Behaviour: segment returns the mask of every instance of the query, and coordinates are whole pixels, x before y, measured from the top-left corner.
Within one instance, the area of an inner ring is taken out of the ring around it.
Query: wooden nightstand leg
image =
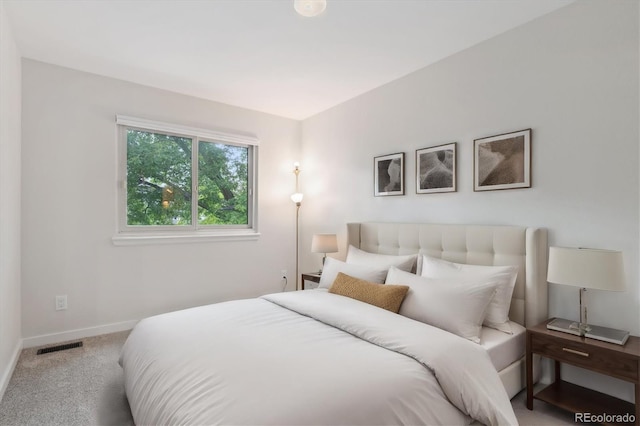
[[[560,382],[561,380],[561,374],[560,367],[561,363],[559,361],[555,361],[554,363],[555,381],[556,382]]]
[[[527,332],[526,347],[526,361],[525,359],[526,367],[526,376],[527,398],[527,408],[532,411],[533,407],[533,359],[531,343],[531,334]]]

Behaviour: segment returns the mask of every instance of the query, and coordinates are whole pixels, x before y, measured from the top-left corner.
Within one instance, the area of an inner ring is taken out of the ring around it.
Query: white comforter
[[[486,424],[517,424],[509,399],[487,354],[480,346],[449,333],[355,300],[321,291],[315,290],[268,295],[261,298],[220,303],[147,318],[136,325],[123,348],[120,363],[124,369],[126,390],[135,422],[139,425],[179,424],[184,425],[244,424],[259,425],[360,425],[422,424],[439,425],[469,424],[472,418]]]

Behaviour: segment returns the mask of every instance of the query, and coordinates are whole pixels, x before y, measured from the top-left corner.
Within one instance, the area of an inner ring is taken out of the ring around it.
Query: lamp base
[[[586,336],[584,335],[590,331],[591,331],[591,326],[586,323],[578,322],[572,322],[569,326],[570,329],[578,331],[580,336]]]
[[[322,275],[322,272],[325,264],[326,258],[326,253],[324,253],[324,255],[322,259],[322,266],[319,270],[318,275]]]
[[[581,336],[580,330],[577,322],[559,318],[556,318],[548,323],[547,324],[547,329],[553,330],[575,335],[577,336]]]
[[[556,318],[547,324],[547,329],[553,330],[597,340],[603,341],[620,345],[624,345],[629,337],[629,332],[627,331],[581,323],[560,318]]]
[[[589,338],[603,341],[620,345],[624,345],[628,338],[630,333],[627,331],[616,329],[598,326],[591,326],[589,331],[585,335],[585,337]]]

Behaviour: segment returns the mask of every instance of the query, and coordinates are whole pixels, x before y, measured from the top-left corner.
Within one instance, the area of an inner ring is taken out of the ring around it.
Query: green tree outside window
[[[249,147],[233,145],[181,136],[176,136],[135,129],[127,129],[127,225],[136,226],[245,225],[249,225]],[[193,148],[197,148],[197,165],[192,162]],[[197,176],[197,185],[193,188],[193,175]],[[195,209],[196,214],[195,223],[192,213]],[[192,206],[193,200],[197,200],[197,206]]]

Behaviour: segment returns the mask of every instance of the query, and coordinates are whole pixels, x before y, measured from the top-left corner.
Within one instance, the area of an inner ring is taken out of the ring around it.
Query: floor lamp
[[[293,173],[295,174],[295,188],[296,192],[291,196],[291,200],[295,203],[296,207],[295,232],[295,274],[296,292],[298,289],[299,263],[299,213],[301,202],[303,198],[303,194],[299,192],[299,186],[298,179],[300,171],[299,163],[295,161]]]

